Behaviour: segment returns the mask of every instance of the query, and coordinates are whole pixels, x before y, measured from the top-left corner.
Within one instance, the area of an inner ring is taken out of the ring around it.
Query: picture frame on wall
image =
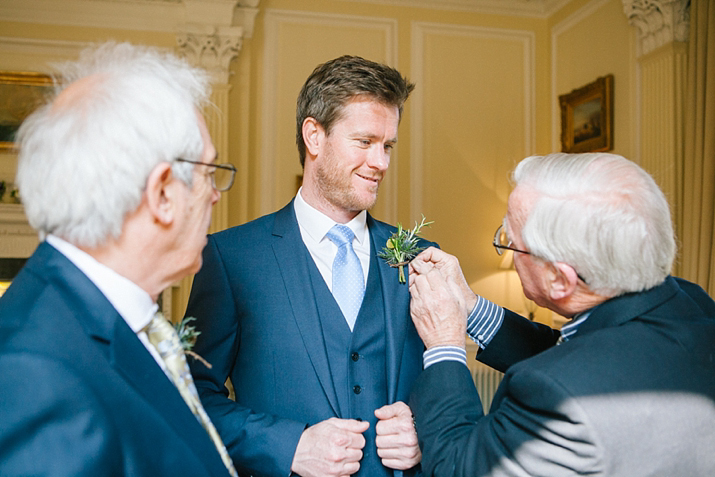
[[[45,97],[52,91],[53,83],[52,78],[46,74],[30,72],[0,72],[0,150],[11,150],[14,146],[15,134],[26,117],[42,104]]]
[[[570,153],[595,152],[605,152],[613,149],[613,75],[610,74],[599,78],[593,82],[559,97],[561,112],[561,133],[562,151]]]

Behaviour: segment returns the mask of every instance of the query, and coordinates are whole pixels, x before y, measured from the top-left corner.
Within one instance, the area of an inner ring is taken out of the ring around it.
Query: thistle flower
[[[399,268],[399,283],[406,283],[404,271],[404,267],[413,259],[425,248],[418,245],[419,234],[422,228],[431,225],[433,221],[427,222],[423,214],[420,224],[415,223],[415,227],[410,230],[405,230],[399,222],[397,231],[391,235],[382,251],[378,253],[378,257],[383,258],[389,266]]]
[[[196,330],[196,326],[189,325],[190,322],[197,319],[193,317],[185,317],[178,323],[174,325],[178,335],[182,347],[186,355],[189,355],[203,363],[207,368],[211,369],[213,366],[202,357],[198,354],[192,351],[197,339],[201,332]]]

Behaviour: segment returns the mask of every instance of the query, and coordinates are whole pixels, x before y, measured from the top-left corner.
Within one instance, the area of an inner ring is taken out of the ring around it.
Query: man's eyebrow
[[[351,137],[356,139],[360,138],[377,139],[381,137],[380,135],[372,133],[366,132],[362,132],[358,131],[350,135]],[[393,137],[395,138],[390,138],[384,141],[387,143],[393,144],[397,143],[397,137]]]

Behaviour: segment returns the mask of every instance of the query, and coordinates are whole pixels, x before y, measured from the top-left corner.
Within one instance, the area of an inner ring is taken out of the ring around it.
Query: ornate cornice
[[[460,11],[474,13],[480,13],[529,17],[546,18],[557,11],[572,0],[340,0],[348,2],[415,7]]]
[[[631,25],[635,26],[639,29],[641,44],[641,54],[646,54],[666,44],[674,42],[687,42],[689,33],[689,22],[690,2],[686,0],[622,0],[624,7],[624,11]]]

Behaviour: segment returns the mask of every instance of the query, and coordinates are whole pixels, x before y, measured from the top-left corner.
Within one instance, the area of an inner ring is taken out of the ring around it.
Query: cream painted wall
[[[608,74],[614,74],[614,152],[638,162],[636,75],[636,30],[628,24],[621,0],[592,0],[572,2],[566,11],[551,18],[552,96],[552,146],[554,150],[560,150],[560,117],[558,96],[572,91]]]
[[[245,37],[240,55],[231,65],[228,120],[230,129],[227,158],[240,170],[235,187],[221,199],[228,202],[228,225],[240,224],[286,204],[295,191],[295,176],[301,173],[295,144],[295,98],[308,73],[320,62],[342,54],[357,54],[393,65],[418,84],[403,113],[398,146],[374,216],[410,226],[423,213],[436,224],[424,234],[461,259],[468,281],[484,296],[520,311],[526,306],[510,272],[498,269],[500,260],[489,243],[504,213],[509,189],[508,172],[523,156],[560,149],[558,96],[611,72],[615,77],[616,152],[637,158],[635,30],[627,24],[620,0],[573,0],[549,16],[517,16],[339,0],[261,0],[252,37]],[[172,32],[95,28],[10,21],[0,18],[0,37],[60,45],[66,48],[34,54],[12,53],[0,43],[0,69],[40,69],[49,56],[71,56],[82,43],[115,39],[175,48],[176,36]],[[0,154],[0,175],[12,160]],[[540,310],[538,318],[549,323],[552,315]]]

